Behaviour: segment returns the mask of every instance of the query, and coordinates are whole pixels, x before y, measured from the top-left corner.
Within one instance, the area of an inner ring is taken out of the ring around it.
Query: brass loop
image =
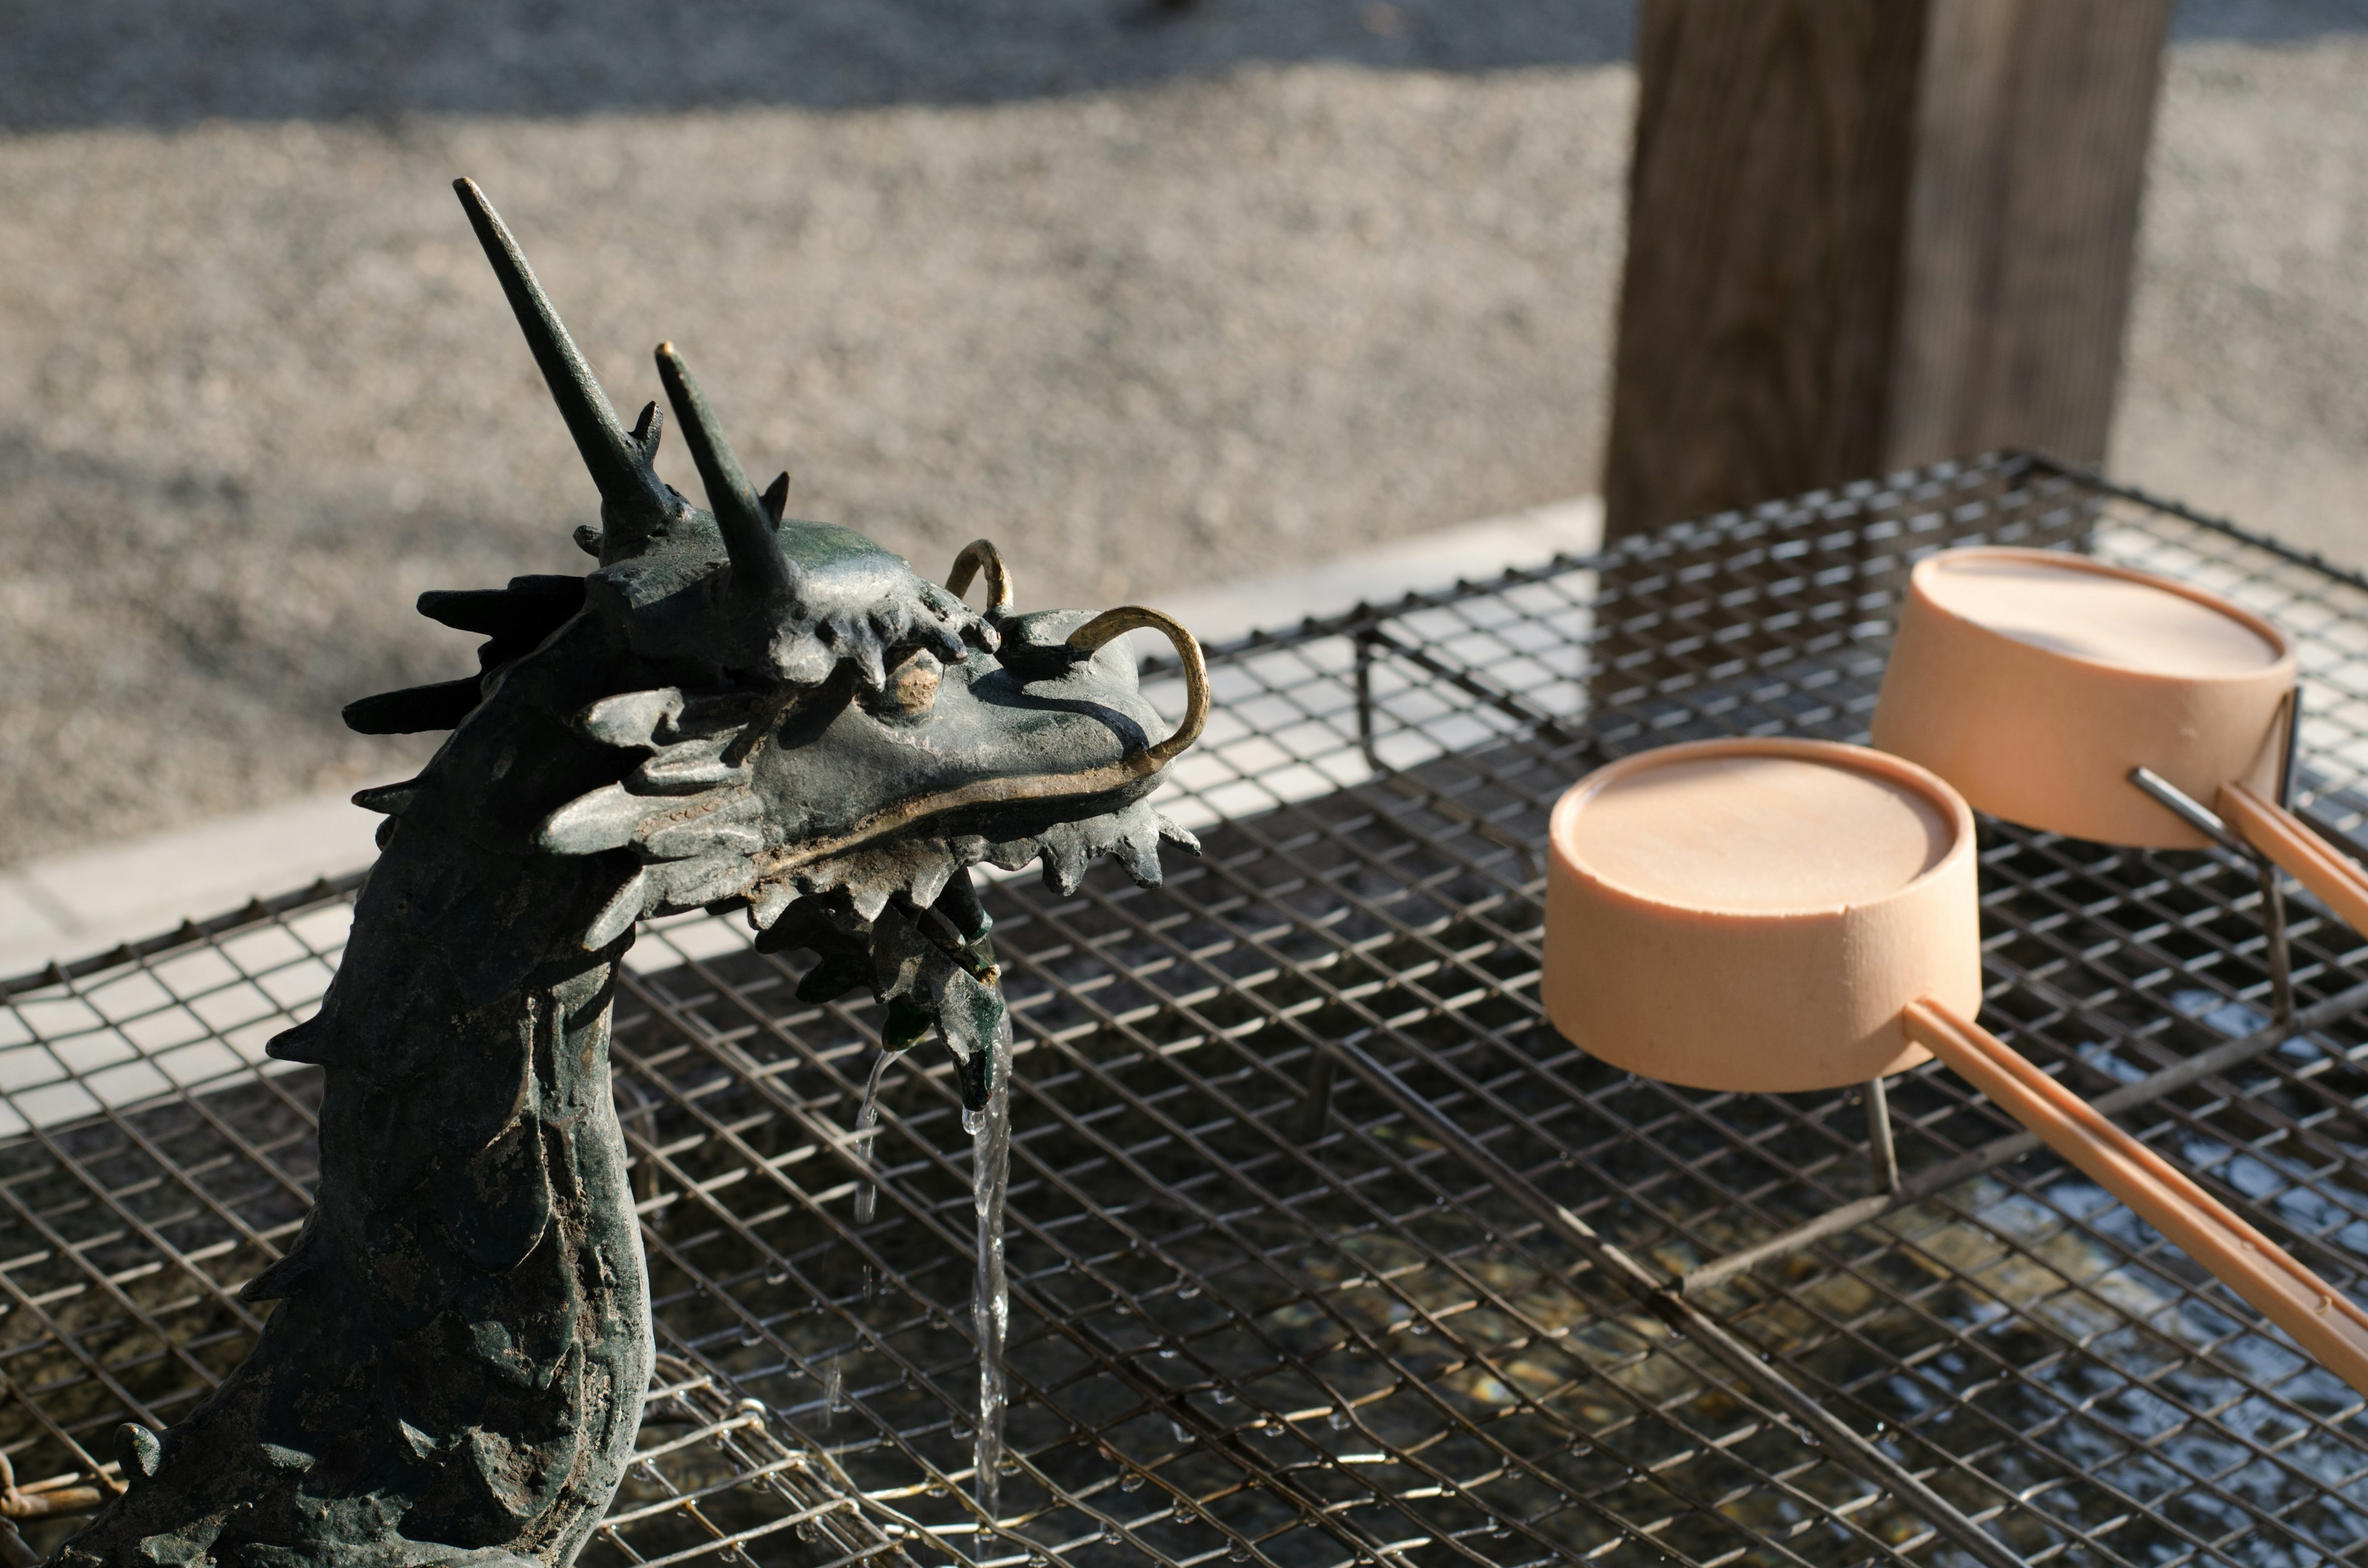
[[[989,612],[1000,613],[1011,610],[1014,601],[1011,575],[994,544],[983,537],[969,543],[958,553],[945,586],[959,598],[965,593],[982,566],[986,574]]]
[[[1070,649],[1088,655],[1121,635],[1139,629],[1162,632],[1178,653],[1187,687],[1187,710],[1175,733],[1145,752],[1155,767],[1163,767],[1199,739],[1210,712],[1211,699],[1206,664],[1200,645],[1191,633],[1166,613],[1143,607],[1123,607],[1102,612],[1071,633],[1064,642]]]

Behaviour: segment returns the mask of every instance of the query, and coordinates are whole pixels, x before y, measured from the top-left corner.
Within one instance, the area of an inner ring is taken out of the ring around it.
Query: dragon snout
[[[1156,631],[1167,639],[1178,658],[1187,689],[1186,711],[1174,732],[1166,739],[1147,747],[1142,755],[1152,769],[1161,768],[1197,741],[1205,726],[1211,705],[1206,662],[1197,639],[1169,614],[1144,607],[1129,606],[1104,611],[1070,633],[1064,644],[1081,657],[1087,657],[1118,637],[1136,630]]]
[[[1211,704],[1206,662],[1196,637],[1167,613],[1142,606],[1123,606],[1094,615],[1056,642],[1035,642],[1023,635],[1001,650],[1005,662],[1030,674],[1056,674],[1063,665],[1086,660],[1120,636],[1139,630],[1156,631],[1169,642],[1177,655],[1187,687],[1186,712],[1168,738],[1146,746],[1139,755],[1147,770],[1158,770],[1195,743],[1204,729]],[[980,537],[959,551],[945,586],[961,597],[983,572],[988,596],[987,617],[1001,630],[1014,618],[1015,592],[1011,573],[992,540]]]

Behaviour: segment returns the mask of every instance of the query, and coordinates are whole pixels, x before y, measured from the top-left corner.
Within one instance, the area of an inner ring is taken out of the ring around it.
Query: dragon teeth
[[[625,933],[643,914],[651,881],[645,870],[638,869],[603,906],[581,938],[581,945],[586,951],[597,951],[607,947]]]
[[[621,847],[632,843],[639,824],[647,812],[647,799],[633,795],[621,785],[610,785],[586,793],[563,806],[544,821],[537,834],[537,846],[553,854],[584,855]]]
[[[791,881],[774,881],[762,884],[752,894],[748,906],[748,917],[751,927],[760,931],[769,929],[800,894],[796,886]]]
[[[722,863],[696,860],[657,862],[644,868],[655,895],[650,907],[682,909],[699,907],[745,896],[752,880],[745,859],[736,858]]]

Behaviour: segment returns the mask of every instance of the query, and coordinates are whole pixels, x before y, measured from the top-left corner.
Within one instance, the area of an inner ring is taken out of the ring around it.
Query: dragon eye
[[[885,704],[904,713],[916,714],[925,710],[933,703],[941,680],[942,664],[932,653],[923,649],[915,651],[890,673],[883,694]]]

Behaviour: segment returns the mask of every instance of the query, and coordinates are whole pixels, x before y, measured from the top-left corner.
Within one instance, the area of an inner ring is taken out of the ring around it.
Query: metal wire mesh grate
[[[871,1007],[798,1004],[797,971],[717,918],[646,928],[620,993],[614,1057],[666,1355],[633,1476],[590,1553],[609,1562],[1020,1563],[1949,1563],[1971,1560],[1616,1283],[1484,1171],[1472,1148],[1654,1267],[1768,1363],[2032,1562],[2287,1564],[2368,1555],[2368,1428],[2361,1400],[2092,1185],[1937,1068],[1895,1079],[1889,1097],[1904,1191],[1884,1195],[1854,1094],[1751,1096],[1681,1091],[1602,1068],[1544,1027],[1535,998],[1545,811],[1597,762],[1677,738],[1743,733],[1863,738],[1903,567],[1924,550],[1979,540],[2076,544],[2228,592],[2299,636],[2308,681],[2298,801],[2336,833],[2368,819],[2368,582],[2026,458],[1937,466],[1216,651],[1217,715],[1166,802],[1207,845],[1148,892],[1103,869],[1068,899],[1013,880],[990,898],[1019,1027],[1011,1212],[1010,1460],[996,1520],[972,1506],[971,1179],[952,1085],[918,1053],[887,1073],[875,1219],[859,1225],[850,1130],[877,1028]],[[336,960],[352,892],[346,882],[9,984],[0,1047],[0,1435],[25,1515],[101,1475],[116,1422],[175,1420],[243,1355],[257,1322],[233,1293],[293,1236],[313,1174],[312,1070],[262,1062],[260,1041],[311,1008]],[[2130,852],[1985,824],[1986,1019],[2031,1058],[2092,1096],[2343,1290],[2367,1294],[2361,943],[2305,902],[2287,906],[2297,1025],[2276,1026],[2261,882],[2228,856]],[[1741,1267],[1735,1255],[1836,1210],[1858,1221]],[[37,1548],[71,1527],[28,1518]],[[1339,1071],[1345,1045],[1382,1075]]]

